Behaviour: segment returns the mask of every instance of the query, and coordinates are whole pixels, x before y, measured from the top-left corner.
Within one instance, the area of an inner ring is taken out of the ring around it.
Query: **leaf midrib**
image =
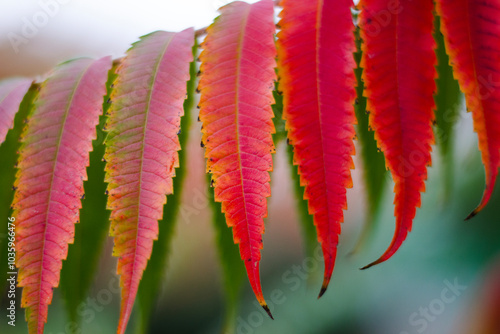
[[[162,52],[159,56],[154,67],[153,72],[153,76],[151,86],[146,101],[146,105],[144,125],[143,133],[142,138],[142,144],[140,161],[139,178],[138,197],[137,222],[137,227],[135,230],[135,239],[134,256],[132,269],[131,276],[131,281],[133,281],[134,274],[135,274],[137,261],[136,259],[137,255],[138,243],[138,230],[141,208],[141,199],[142,185],[143,171],[144,157],[146,142],[146,133],[148,129],[148,121],[152,97],[159,68],[166,52],[174,36],[171,35]],[[125,300],[127,300],[126,309],[124,310],[124,314],[130,313],[130,299],[131,288],[130,285],[127,291],[127,296]]]
[[[241,152],[239,130],[239,116],[238,118],[239,110],[239,92],[241,84],[240,83],[241,75],[240,75],[243,46],[244,35],[246,30],[246,26],[248,21],[248,17],[251,9],[251,5],[248,5],[244,17],[241,21],[241,27],[240,34],[238,42],[237,55],[236,76],[235,105],[235,130],[236,142],[238,153],[238,163],[240,175],[242,196],[243,200],[243,207],[245,214],[245,221],[247,226],[246,230],[250,247],[250,260],[253,264],[254,260],[253,253],[251,245],[251,239],[250,232],[247,209],[245,193],[245,189],[243,180],[243,176],[241,156]]]
[[[41,320],[43,323],[43,319],[40,319],[41,314],[40,310],[41,298],[43,276],[44,266],[43,266],[45,255],[45,244],[48,224],[48,216],[51,208],[52,200],[51,201],[54,181],[55,171],[57,167],[58,162],[59,152],[61,145],[62,138],[65,131],[67,118],[68,118],[70,109],[71,109],[75,95],[85,75],[90,67],[91,67],[94,62],[90,61],[86,68],[82,71],[80,76],[77,81],[76,81],[66,106],[61,128],[56,144],[57,144],[56,149],[53,169],[54,171],[51,175],[50,182],[48,204],[47,211],[46,209],[45,224],[43,234],[42,256],[40,263],[40,275],[38,293],[38,299],[37,326],[37,333],[39,328]]]

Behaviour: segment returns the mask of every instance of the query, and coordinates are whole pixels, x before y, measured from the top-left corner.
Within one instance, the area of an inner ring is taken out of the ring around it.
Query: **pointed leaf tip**
[[[386,261],[392,257],[397,251],[401,246],[406,238],[408,231],[403,228],[402,227],[398,220],[397,222],[397,226],[394,234],[393,239],[390,245],[387,249],[382,256],[375,261],[361,268],[362,271],[376,265],[380,264]]]
[[[480,210],[476,209],[470,213],[464,220],[465,221],[467,221],[471,219],[476,216],[479,212],[479,211]]]
[[[325,284],[324,282],[321,288],[319,293],[318,298],[319,299],[323,296],[326,291],[328,287],[328,283]]]
[[[264,301],[264,304],[261,303],[261,305],[271,319],[274,320],[274,317],[273,317],[271,312],[267,304]]]
[[[383,262],[383,261],[379,259],[380,260],[377,260],[359,269],[361,270],[365,270],[370,268],[382,262]]]

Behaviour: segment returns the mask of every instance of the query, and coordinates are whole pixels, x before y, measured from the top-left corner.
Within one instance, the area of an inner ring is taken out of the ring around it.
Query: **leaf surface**
[[[31,116],[23,135],[15,184],[17,188],[13,201],[14,215],[18,223],[16,231],[17,245],[16,264],[19,269],[18,286],[23,288],[21,305],[26,311],[29,333],[42,333],[53,294],[53,288],[58,286],[62,261],[67,256],[68,244],[73,242],[74,234],[74,225],[78,220],[83,192],[83,181],[87,179],[86,168],[89,163],[89,152],[92,148],[92,140],[96,135],[95,129],[102,111],[102,99],[105,92],[106,76],[111,64],[110,58],[106,57],[96,61],[84,58],[71,61],[59,65],[42,85]]]
[[[105,164],[103,160],[104,150],[104,135],[103,128],[106,118],[105,114],[111,105],[107,102],[110,97],[111,85],[116,77],[115,71],[118,64],[116,61],[108,74],[106,85],[107,94],[102,98],[104,115],[100,115],[96,139],[92,142],[93,149],[89,156],[89,166],[87,170],[88,180],[83,183],[85,196],[82,200],[82,208],[80,212],[80,224],[75,225],[75,234],[78,235],[73,244],[69,246],[67,259],[61,271],[60,290],[65,302],[65,307],[70,321],[76,324],[81,324],[81,317],[85,315],[79,308],[86,298],[98,268],[99,258],[102,253],[102,249],[106,242],[106,237],[109,230],[109,212],[106,208],[107,197],[105,193],[106,187],[104,180],[104,170]]]
[[[436,87],[434,80],[436,76],[436,57],[434,51],[435,43],[433,37],[433,0],[414,1],[410,0],[389,1],[381,0],[362,0],[360,18],[361,37],[364,43],[362,47],[362,56],[363,78],[366,86],[365,95],[368,99],[367,108],[370,113],[370,125],[375,131],[375,138],[386,159],[386,163],[394,179],[396,230],[390,246],[380,258],[362,269],[387,260],[397,251],[411,229],[416,210],[421,204],[421,192],[425,191],[425,181],[427,177],[427,166],[431,164],[431,145],[434,141],[432,127],[434,102],[433,97]]]
[[[449,54],[455,77],[458,81],[461,89],[465,94],[467,109],[472,111],[474,129],[478,135],[480,149],[485,170],[486,186],[480,203],[476,208],[466,219],[470,219],[485,207],[493,192],[500,164],[500,55],[500,1],[496,0],[479,1],[465,0],[438,0],[436,4],[438,13],[441,18],[441,30],[444,36],[447,53]]]
[[[0,81],[0,144],[4,142],[9,129],[13,129],[15,114],[18,112],[20,104],[31,85],[33,80],[25,78],[13,78]]]
[[[110,235],[114,237],[113,255],[119,257],[117,271],[120,276],[121,294],[121,309],[117,333],[124,333],[131,314],[134,302],[142,276],[152,252],[153,242],[158,236],[158,220],[162,219],[166,195],[173,192],[173,178],[179,163],[177,151],[181,149],[177,134],[180,128],[180,121],[183,114],[183,105],[186,95],[186,83],[189,79],[189,65],[193,58],[191,50],[194,42],[194,32],[191,28],[178,33],[158,31],[144,36],[128,50],[126,56],[117,70],[118,74],[111,97],[112,104],[106,126],[108,131],[104,158],[107,162],[105,180],[108,184],[108,200],[107,207],[111,212]]]
[[[155,250],[152,254],[142,278],[138,293],[138,301],[141,311],[141,325],[138,330],[142,333],[147,333],[152,323],[152,318],[156,304],[155,302],[160,298],[161,284],[164,282],[165,270],[171,250],[172,240],[175,234],[175,227],[179,224],[181,216],[179,213],[181,206],[182,193],[184,188],[184,180],[187,175],[188,170],[186,162],[187,160],[187,153],[185,149],[179,151],[179,168],[176,169],[176,176],[173,180],[173,194],[167,197],[167,202],[163,209],[163,218],[159,222],[159,232],[158,239],[155,243]],[[191,128],[191,117],[196,95],[195,91],[196,85],[197,64],[194,60],[198,47],[196,40],[192,50],[193,54],[193,60],[190,64],[190,78],[187,84],[187,98],[184,102],[183,106],[184,114],[181,120],[180,126],[181,132],[178,136],[181,148],[186,147]]]
[[[351,171],[354,167],[352,156],[355,152],[353,141],[355,134],[353,125],[356,121],[354,113],[355,85],[353,53],[355,49],[351,12],[352,0],[332,1],[313,1],[285,0],[281,2],[282,9],[280,24],[281,30],[278,34],[278,42],[280,86],[283,91],[283,116],[286,120],[289,141],[294,147],[294,164],[298,166],[301,184],[305,189],[304,198],[308,200],[309,213],[313,215],[325,262],[324,279],[320,296],[325,292],[331,277],[335,262],[339,235],[341,230],[340,223],[344,221],[343,210],[347,210],[346,188],[352,187]]]
[[[203,143],[207,160],[207,171],[211,173],[215,196],[215,201],[222,203],[222,210],[225,214],[227,225],[233,228],[234,243],[239,244],[241,257],[244,262],[251,286],[260,304],[270,313],[263,296],[260,281],[259,267],[264,229],[263,218],[267,216],[267,204],[266,197],[270,196],[269,171],[273,170],[271,153],[275,151],[272,136],[274,130],[272,109],[275,74],[275,58],[276,52],[274,42],[273,1],[264,0],[251,5],[243,2],[234,2],[221,8],[221,14],[207,30],[207,35],[201,46],[204,49],[200,55],[202,76],[199,84],[200,96],[200,119],[203,125]]]

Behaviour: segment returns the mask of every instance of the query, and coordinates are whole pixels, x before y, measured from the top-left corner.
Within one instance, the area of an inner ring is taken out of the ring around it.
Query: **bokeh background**
[[[435,148],[425,193],[411,233],[401,249],[391,260],[366,271],[358,269],[377,258],[390,243],[394,229],[392,181],[387,174],[386,190],[373,233],[359,252],[350,256],[365,221],[366,197],[359,158],[355,158],[354,187],[348,191],[348,204],[334,276],[326,295],[317,301],[323,271],[322,260],[305,254],[301,228],[286,150],[286,143],[280,142],[275,157],[272,185],[261,266],[263,289],[276,320],[270,320],[256,303],[249,285],[245,282],[236,315],[234,333],[253,333],[432,334],[499,334],[500,329],[489,331],[478,329],[494,317],[488,310],[498,310],[500,277],[500,193],[498,187],[488,207],[470,222],[463,220],[479,201],[484,187],[484,174],[470,113],[466,113],[463,103],[453,136],[455,159],[451,197],[445,200],[442,164]],[[216,0],[155,1],[39,0],[7,1],[0,1],[0,78],[20,75],[41,78],[55,65],[65,60],[83,56],[98,57],[109,55],[119,58],[138,37],[155,30],[179,31],[190,26],[200,28],[208,25],[217,16],[216,8],[230,1]],[[209,206],[200,129],[195,109],[191,115],[192,119],[187,146],[187,175],[166,275],[159,291],[149,333],[220,333],[225,313],[223,282]],[[97,271],[88,295],[88,303],[95,302],[82,321],[81,333],[114,333],[117,324],[120,298],[117,290],[116,259],[111,256],[112,239],[108,237],[102,250]],[[48,334],[70,333],[64,301],[56,288],[46,328]],[[5,314],[6,298],[3,292],[0,314],[0,333],[27,333],[23,310],[18,309],[16,328],[8,326]],[[24,38],[21,44],[12,43],[13,33]],[[135,321],[133,317],[127,333],[133,333]],[[39,25],[30,30],[27,26],[38,19]]]

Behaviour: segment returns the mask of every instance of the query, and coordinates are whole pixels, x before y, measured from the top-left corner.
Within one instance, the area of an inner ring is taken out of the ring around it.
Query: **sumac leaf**
[[[416,210],[421,204],[421,194],[425,189],[425,181],[427,177],[427,168],[431,163],[431,145],[434,141],[432,127],[434,102],[433,97],[436,87],[434,80],[436,76],[436,57],[434,52],[435,42],[433,38],[433,0],[414,1],[410,0],[391,1],[385,0],[361,0],[360,23],[363,55],[361,65],[364,69],[363,76],[366,87],[367,109],[370,113],[370,125],[375,131],[375,138],[386,159],[386,163],[394,179],[396,230],[390,246],[380,258],[362,269],[387,260],[397,251],[411,229]]]
[[[172,240],[175,235],[175,229],[183,217],[180,213],[182,196],[185,186],[184,181],[187,175],[188,170],[187,157],[187,151],[183,149],[178,152],[179,158],[179,168],[176,169],[176,176],[173,180],[173,194],[167,196],[167,202],[163,208],[163,217],[159,222],[159,232],[157,241],[155,243],[155,250],[152,254],[142,278],[141,283],[139,287],[137,301],[141,311],[140,322],[140,326],[138,326],[138,333],[148,333],[154,322],[153,317],[155,313],[156,301],[161,298],[162,283],[163,283],[169,256],[171,252]],[[183,104],[184,115],[181,119],[180,127],[181,132],[178,136],[181,149],[186,147],[191,130],[191,117],[193,110],[195,100],[197,96],[195,92],[197,79],[197,65],[194,59],[197,54],[198,46],[195,40],[195,44],[192,49],[193,55],[193,60],[189,65],[190,78],[187,84],[187,98]]]
[[[203,125],[203,143],[207,160],[207,171],[211,173],[214,187],[215,201],[222,203],[222,210],[225,214],[227,225],[233,228],[234,242],[239,244],[241,257],[244,261],[250,283],[260,304],[270,313],[262,293],[259,270],[264,229],[263,218],[267,216],[267,198],[270,194],[269,173],[272,169],[272,154],[275,150],[272,138],[274,127],[272,120],[273,87],[275,78],[275,58],[276,52],[274,42],[273,1],[264,0],[251,5],[243,2],[235,2],[220,8],[221,14],[207,30],[207,35],[201,46],[203,50],[199,57],[202,62],[200,69],[202,74],[198,87],[201,92],[199,117]]]
[[[194,32],[191,28],[178,33],[159,31],[144,36],[129,49],[126,56],[117,70],[118,76],[111,94],[109,114],[106,126],[108,132],[104,157],[107,163],[105,168],[108,196],[107,208],[111,211],[110,235],[114,237],[113,255],[118,257],[118,267],[117,271],[120,276],[121,294],[121,308],[117,333],[124,333],[131,314],[140,281],[152,252],[153,242],[158,236],[158,220],[162,219],[166,195],[173,192],[173,178],[179,161],[177,151],[181,149],[178,137],[186,92],[186,83],[189,79],[189,65],[193,58],[191,50],[194,42]]]
[[[14,216],[18,224],[16,228],[17,247],[16,264],[19,269],[18,286],[23,288],[21,305],[26,311],[29,333],[43,333],[44,325],[47,320],[48,306],[51,302],[54,288],[58,286],[63,261],[67,256],[68,244],[73,242],[74,234],[74,225],[78,220],[83,192],[83,181],[87,179],[86,168],[89,163],[89,152],[92,148],[92,141],[96,135],[96,128],[102,109],[102,99],[106,92],[105,85],[108,71],[111,65],[111,59],[107,57],[96,61],[84,58],[66,62],[56,67],[49,77],[42,85],[27,127],[23,134],[15,186],[17,190],[13,200]]]
[[[444,36],[446,49],[450,57],[450,62],[453,68],[455,77],[458,81],[461,89],[465,94],[467,109],[472,111],[474,130],[478,133],[479,145],[485,170],[486,185],[481,202],[476,208],[466,219],[470,219],[485,207],[493,192],[500,164],[500,59],[499,55],[500,47],[500,1],[496,0],[481,1],[463,0],[438,0],[436,4],[438,13],[441,18],[441,30]]]
[[[338,239],[341,229],[340,223],[344,221],[343,210],[347,210],[346,188],[352,187],[351,170],[354,166],[352,156],[355,152],[353,140],[355,133],[353,125],[356,121],[354,113],[355,84],[353,51],[355,51],[354,34],[354,27],[351,17],[352,0],[332,1],[311,1],[285,0],[281,2],[282,9],[280,24],[281,30],[278,34],[278,64],[280,79],[280,87],[283,91],[283,116],[286,121],[289,143],[294,146],[294,164],[298,166],[301,184],[305,187],[304,198],[308,200],[309,213],[313,215],[318,237],[323,252],[325,264],[324,278],[320,296],[325,292],[332,274],[336,258]]]
[[[104,133],[102,129],[105,123],[107,111],[111,105],[107,102],[110,97],[111,85],[115,81],[116,62],[108,73],[106,85],[107,94],[103,98],[103,113],[100,117],[97,127],[97,135],[92,144],[93,148],[89,155],[89,166],[87,170],[88,180],[83,183],[85,196],[82,200],[82,208],[80,212],[80,224],[75,226],[75,234],[78,235],[73,244],[69,246],[67,259],[61,271],[60,289],[65,305],[69,320],[76,325],[81,323],[81,320],[86,319],[85,313],[81,311],[81,306],[84,302],[97,272],[99,260],[109,229],[109,212],[106,208],[107,197],[105,193],[106,187],[104,180],[104,170],[105,164],[103,160],[104,150]]]

